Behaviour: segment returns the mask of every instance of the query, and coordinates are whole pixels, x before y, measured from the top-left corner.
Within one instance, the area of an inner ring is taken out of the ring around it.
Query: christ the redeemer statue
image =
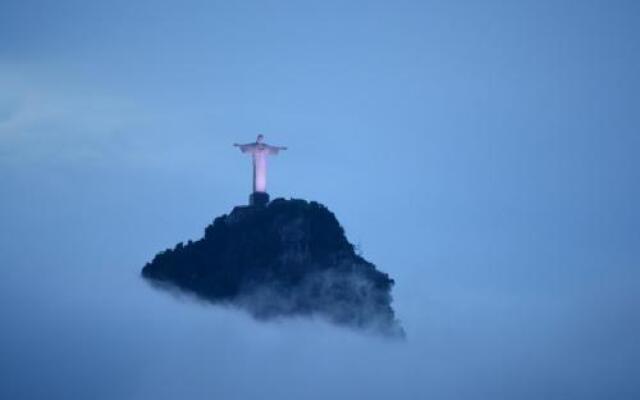
[[[269,197],[266,191],[267,155],[277,155],[280,150],[286,150],[286,147],[274,146],[269,145],[263,142],[264,136],[260,133],[257,137],[256,142],[245,144],[234,144],[234,146],[239,147],[242,153],[249,153],[252,155],[253,165],[253,191],[250,197],[250,205],[264,205],[268,203]]]

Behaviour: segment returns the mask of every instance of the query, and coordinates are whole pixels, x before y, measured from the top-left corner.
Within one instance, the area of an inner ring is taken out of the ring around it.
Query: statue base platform
[[[249,205],[252,206],[256,206],[261,207],[266,206],[269,202],[269,197],[268,193],[264,192],[254,192],[250,195],[249,200]]]

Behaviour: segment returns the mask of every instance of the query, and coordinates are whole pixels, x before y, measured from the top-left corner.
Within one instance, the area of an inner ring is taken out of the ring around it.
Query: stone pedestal
[[[264,192],[254,192],[250,195],[249,200],[249,204],[252,206],[263,207],[267,205],[269,201],[269,197],[268,193]]]

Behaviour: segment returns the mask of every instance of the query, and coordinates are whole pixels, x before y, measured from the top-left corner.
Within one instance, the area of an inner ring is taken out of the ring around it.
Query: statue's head
[[[262,134],[258,134],[256,142],[259,143],[260,143],[264,140],[264,136]]]

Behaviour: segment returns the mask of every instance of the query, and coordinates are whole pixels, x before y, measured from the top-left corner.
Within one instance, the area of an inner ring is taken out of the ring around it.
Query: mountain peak
[[[268,319],[288,316],[313,315],[321,316],[334,323],[396,336],[404,335],[391,306],[391,291],[394,281],[354,251],[335,215],[326,206],[314,201],[278,198],[263,206],[237,206],[227,215],[222,215],[206,228],[203,239],[185,244],[179,243],[175,248],[162,251],[142,269],[142,276],[156,283],[169,284],[214,303],[230,303],[246,310],[257,319]]]

